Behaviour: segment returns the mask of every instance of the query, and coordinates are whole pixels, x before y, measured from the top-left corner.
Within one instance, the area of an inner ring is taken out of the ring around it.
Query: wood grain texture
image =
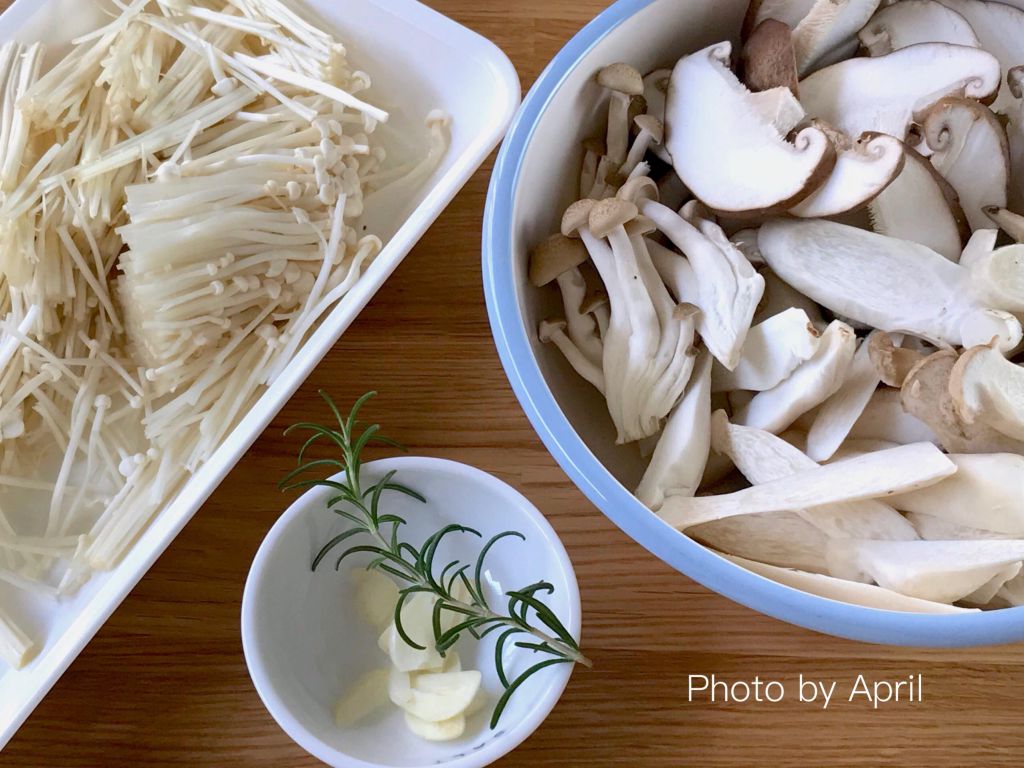
[[[317,765],[280,731],[261,705],[245,671],[238,630],[240,598],[249,563],[266,531],[287,503],[273,485],[293,456],[280,434],[284,426],[309,413],[321,386],[344,403],[372,387],[382,391],[373,414],[417,453],[477,464],[515,486],[545,512],[564,540],[578,572],[584,603],[584,643],[597,668],[576,673],[554,714],[522,748],[499,764],[505,768],[739,766],[1018,766],[1023,753],[1024,646],[961,651],[924,651],[876,647],[832,639],[771,620],[710,593],[650,556],[615,528],[572,486],[536,438],[504,378],[489,332],[480,281],[479,232],[490,165],[478,173],[292,401],[102,630],[0,756],[0,765],[21,768],[135,765],[158,766],[298,768]],[[606,4],[595,0],[432,0],[431,5],[495,40],[511,56],[527,86],[567,39]],[[686,701],[687,675],[713,672],[726,679],[784,679],[791,689],[798,675],[850,684],[857,674],[896,679],[920,672],[925,678],[925,702],[872,709],[863,703],[834,705],[826,711],[798,703],[713,705]]]

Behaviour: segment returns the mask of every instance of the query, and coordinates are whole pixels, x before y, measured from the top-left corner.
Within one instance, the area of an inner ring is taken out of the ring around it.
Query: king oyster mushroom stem
[[[687,531],[687,535],[704,545],[720,552],[728,552],[733,555],[780,567],[794,568],[813,573],[824,573],[828,570],[824,555],[828,541],[823,533],[795,513],[782,512],[771,514],[738,516],[710,522],[692,527]]]
[[[881,194],[900,174],[904,165],[904,145],[900,140],[888,135],[876,133],[864,133],[857,141],[816,121],[816,125],[832,138],[837,152],[836,166],[824,183],[809,196],[791,209],[789,213],[802,218],[821,218],[835,216],[861,208]]]
[[[603,357],[603,349],[595,319],[582,308],[588,289],[579,267],[589,259],[589,253],[581,241],[570,239],[558,233],[545,240],[530,256],[529,277],[534,286],[542,287],[556,280],[561,293],[567,323],[568,337],[589,362],[599,366]]]
[[[881,610],[929,614],[956,614],[977,612],[976,609],[963,608],[944,603],[918,599],[878,586],[812,573],[769,565],[729,555],[722,556],[751,572],[793,589],[823,597],[828,599]]]
[[[999,63],[994,56],[978,48],[940,43],[922,43],[874,58],[855,58],[824,68],[800,82],[801,102],[808,113],[826,121],[837,129],[854,136],[873,131],[901,138],[905,136],[914,116],[945,96],[958,95],[983,100],[995,94],[1001,79]]]
[[[1011,237],[1019,243],[1024,243],[1024,216],[1013,212],[1007,209],[994,206],[988,206],[984,210],[987,217]]]
[[[825,505],[881,498],[931,485],[954,473],[957,467],[933,444],[919,443],[870,454],[796,473],[784,478],[722,496],[688,497],[673,495],[667,497],[658,515],[667,523],[681,530],[706,522],[739,515],[782,512],[795,509],[806,509]]]
[[[969,223],[973,229],[985,228],[990,223],[983,209],[989,206],[1005,207],[1008,197],[1010,161],[1006,132],[991,110],[972,100],[956,97],[947,97],[932,105],[919,119],[927,143],[932,152],[929,157],[931,163],[956,191]]]
[[[808,12],[795,27],[793,33],[793,41],[799,73],[803,76],[821,66],[848,58],[856,52],[858,45],[857,34],[877,10],[881,0],[816,0]]]
[[[911,370],[927,356],[913,349],[898,346],[897,339],[893,335],[883,332],[874,332],[867,340],[866,348],[872,364],[879,379],[888,386],[898,388],[902,387]],[[897,335],[898,339],[902,341],[902,336]]]
[[[761,94],[753,94],[736,78],[729,66],[731,46],[726,41],[680,59],[672,73],[666,108],[666,145],[678,175],[697,198],[713,209],[734,214],[787,210],[808,196],[827,177],[835,163],[834,148],[823,132],[811,126],[799,131],[791,142],[760,114],[756,106]]]
[[[850,364],[845,378],[838,390],[822,404],[807,435],[807,455],[818,463],[828,461],[841,446],[869,403],[881,380],[871,357],[870,348],[873,337],[881,332],[876,332],[861,342]]]
[[[737,366],[753,317],[764,290],[764,281],[742,254],[713,222],[702,223],[714,240],[675,212],[653,200],[644,200],[639,208],[676,247],[685,254],[694,275],[697,289],[696,304],[701,310],[698,327],[701,337],[711,353],[726,369],[732,370]]]
[[[962,15],[937,0],[903,0],[878,10],[858,35],[861,43],[870,56],[882,56],[907,47],[923,43],[947,43],[978,48],[982,47],[972,27]]]
[[[853,359],[856,347],[856,335],[850,327],[841,321],[833,321],[821,336],[820,343],[812,357],[797,367],[790,376],[773,388],[757,394],[748,405],[735,414],[736,424],[753,427],[777,434],[786,430],[801,416],[824,402],[838,391],[844,382]]]
[[[605,394],[605,382],[602,369],[589,360],[565,332],[567,323],[565,319],[558,318],[545,320],[540,323],[538,333],[539,340],[543,343],[554,343],[577,373],[596,388],[601,394]]]
[[[999,307],[1019,315],[1024,313],[1024,244],[1014,244],[990,251],[982,255],[971,255],[969,265],[970,279],[973,292],[985,304]]]
[[[938,516],[913,512],[905,512],[905,517],[914,527],[921,539],[931,541],[979,540],[990,539],[1010,539],[1021,538],[1017,535],[1005,534],[951,522]]]
[[[642,95],[644,90],[642,75],[634,67],[621,62],[606,66],[597,75],[597,83],[608,92],[609,100],[607,135],[607,155],[614,164],[616,170],[626,159],[628,149],[629,131],[632,120],[629,114],[632,97]]]
[[[904,410],[924,422],[935,432],[939,444],[950,453],[966,453],[975,454],[1011,452],[1024,454],[1024,443],[1009,436],[982,422],[969,423],[960,416],[955,398],[951,392],[954,388],[953,375],[958,357],[954,350],[942,350],[927,357],[909,373],[901,391],[901,402]]]
[[[798,96],[798,86],[799,78],[792,38],[792,31],[786,23],[775,19],[764,19],[744,42],[740,58],[740,79],[753,92],[769,91],[774,88],[783,87],[789,89],[794,96]]]
[[[832,576],[858,581],[868,581],[908,596],[938,602],[952,603],[962,599],[984,585],[1007,566],[1024,561],[1024,541],[1014,540],[960,541],[937,542],[933,541],[893,542],[845,539],[829,541],[827,555]]]
[[[903,444],[909,444],[917,442],[931,442],[939,445],[940,440],[934,431],[924,422],[915,416],[905,411],[902,404],[900,390],[890,389],[879,389],[874,394],[849,435],[848,441],[870,441]]]
[[[815,469],[819,465],[804,453],[781,438],[763,430],[731,424],[723,411],[717,411],[711,418],[711,443],[714,451],[729,457],[744,476],[754,485],[776,481],[798,473]],[[828,537],[909,540],[917,538],[913,528],[890,506],[878,500],[866,500],[800,509],[795,513]]]
[[[791,375],[796,368],[813,356],[819,347],[821,335],[815,328],[804,310],[792,307],[752,327],[747,335],[738,364],[734,370],[730,371],[719,365],[715,366],[712,376],[712,391],[716,392],[740,390],[759,392],[771,389]]]
[[[967,346],[997,339],[1000,349],[1014,349],[1022,340],[1021,322],[1008,312],[987,307],[972,294],[970,272],[920,244],[879,235],[854,227],[823,220],[771,220],[761,227],[758,245],[771,270],[798,290],[837,314],[880,330],[913,334],[938,345]]]
[[[712,356],[704,352],[696,364],[683,397],[673,410],[658,441],[650,462],[636,491],[638,499],[655,512],[659,509],[669,491],[683,495],[695,495],[701,483],[710,448],[710,424],[711,404],[710,389]]]
[[[965,352],[953,367],[949,381],[949,391],[958,416],[969,425],[981,424],[989,427],[1017,441],[1024,441],[1024,367],[1008,360],[998,351],[988,346],[977,346]]]
[[[995,250],[999,235],[999,229],[980,229],[973,232],[961,255],[959,262],[962,267],[970,268],[975,264],[987,257]]]
[[[915,149],[904,144],[904,165],[899,175],[869,204],[868,209],[873,229],[880,234],[925,245],[953,262],[959,261],[964,244],[970,234],[970,228],[955,189],[946,181],[930,162]]]

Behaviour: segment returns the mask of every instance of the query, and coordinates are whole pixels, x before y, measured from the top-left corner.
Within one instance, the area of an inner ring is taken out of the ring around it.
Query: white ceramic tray
[[[375,102],[393,112],[389,126],[414,128],[414,136],[426,133],[418,124],[431,108],[444,109],[452,118],[452,144],[440,167],[422,189],[378,207],[368,224],[387,244],[357,286],[328,316],[303,347],[285,374],[266,392],[208,462],[190,480],[179,496],[160,513],[119,566],[92,579],[74,599],[58,603],[31,598],[0,583],[0,602],[33,637],[45,641],[41,653],[23,670],[14,672],[0,662],[0,750],[50,688],[222,480],[501,139],[520,101],[518,77],[506,56],[494,44],[414,0],[292,0],[320,17],[348,45],[352,59],[374,77]],[[16,39],[28,42],[42,40],[56,53],[72,38],[101,24],[101,15],[89,0],[17,0],[0,18],[0,41]]]

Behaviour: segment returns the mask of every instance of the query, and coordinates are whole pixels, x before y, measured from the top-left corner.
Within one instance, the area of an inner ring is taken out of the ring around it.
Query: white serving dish
[[[264,394],[208,462],[191,478],[178,497],[162,510],[122,562],[112,571],[95,576],[73,599],[57,603],[31,597],[0,583],[0,603],[43,647],[26,669],[15,672],[0,662],[0,750],[51,687],[259,435],[501,139],[520,100],[518,76],[508,59],[493,43],[414,0],[292,0],[316,13],[348,45],[353,61],[373,75],[377,103],[393,112],[390,126],[413,127],[433,108],[444,109],[452,118],[452,146],[434,175],[420,190],[380,206],[367,224],[386,241],[385,248],[350,294],[327,316],[278,381]],[[0,40],[44,41],[55,51],[77,35],[96,27],[102,19],[95,7],[83,0],[17,0],[0,18]]]

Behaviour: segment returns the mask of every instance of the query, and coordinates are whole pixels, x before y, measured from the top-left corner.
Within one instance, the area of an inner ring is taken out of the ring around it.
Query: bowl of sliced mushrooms
[[[1024,101],[1024,0],[875,0],[620,0],[565,46],[533,88],[501,152],[492,183],[484,232],[484,283],[496,342],[513,387],[539,434],[567,473],[603,512],[652,553],[713,590],[770,615],[830,634],[879,643],[955,646],[1024,640]]]

